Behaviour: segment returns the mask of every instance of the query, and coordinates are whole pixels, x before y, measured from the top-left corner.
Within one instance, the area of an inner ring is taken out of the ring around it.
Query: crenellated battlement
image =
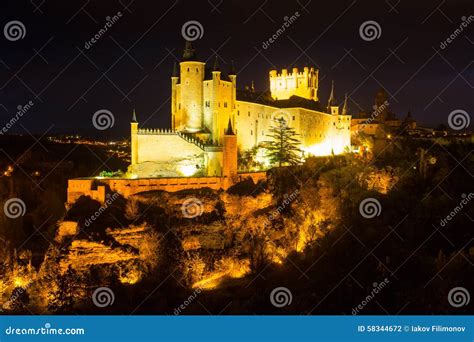
[[[222,147],[216,144],[208,143],[204,142],[198,138],[192,135],[178,131],[170,129],[156,129],[142,128],[137,130],[137,135],[149,135],[164,136],[175,135],[180,137],[186,141],[195,145],[200,148],[204,151],[213,151],[217,152],[222,150]]]
[[[285,68],[283,68],[280,73],[276,69],[269,71],[270,88],[273,99],[280,100],[287,99],[294,95],[308,99],[318,101],[317,93],[318,87],[318,75],[319,71],[313,67],[304,67],[302,71],[295,67],[290,70]]]

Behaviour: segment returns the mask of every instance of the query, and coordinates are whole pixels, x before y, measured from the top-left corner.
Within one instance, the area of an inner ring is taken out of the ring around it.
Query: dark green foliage
[[[280,166],[285,165],[295,165],[301,163],[301,152],[299,148],[300,141],[296,138],[297,134],[294,128],[291,128],[283,118],[275,119],[275,126],[271,127],[269,131],[268,137],[272,138],[272,140],[265,142],[265,146],[268,152],[267,155],[271,164]]]

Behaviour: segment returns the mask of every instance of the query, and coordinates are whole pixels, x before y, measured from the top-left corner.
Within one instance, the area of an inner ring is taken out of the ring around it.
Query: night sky
[[[320,69],[319,96],[323,103],[327,101],[331,80],[335,80],[337,101],[342,103],[346,91],[350,97],[350,112],[355,115],[361,109],[371,109],[376,91],[382,86],[389,94],[390,110],[402,118],[410,111],[419,124],[433,126],[447,123],[448,114],[455,109],[463,109],[472,116],[474,105],[473,96],[474,18],[452,42],[443,49],[439,46],[461,25],[463,18],[474,14],[472,0],[432,1],[428,0],[326,1],[307,0],[289,1],[230,1],[224,0],[196,1],[85,1],[3,0],[0,14],[2,33],[0,37],[0,126],[4,126],[17,111],[17,107],[33,100],[34,106],[7,132],[44,134],[69,133],[117,138],[128,137],[132,109],[136,108],[139,122],[147,127],[170,127],[170,78],[173,63],[181,58],[184,42],[181,32],[182,25],[189,20],[197,20],[204,28],[203,37],[194,42],[200,60],[212,62],[217,52],[221,70],[226,71],[231,60],[235,61],[238,88],[243,88],[254,79],[256,90],[266,90],[268,86],[268,71],[274,67],[314,65]],[[111,110],[115,118],[115,126],[105,131],[98,131],[92,124],[92,115],[99,109]],[[380,38],[370,41],[362,40],[358,28],[368,20],[376,21],[381,27]],[[12,20],[20,21],[26,29],[25,38],[14,41],[6,39],[3,27]],[[106,24],[106,18],[120,11],[123,16],[88,50],[84,45]],[[296,21],[265,50],[262,46],[294,12],[300,13]]]

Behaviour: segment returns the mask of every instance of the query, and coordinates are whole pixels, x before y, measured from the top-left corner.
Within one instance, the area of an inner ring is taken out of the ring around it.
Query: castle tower
[[[232,84],[232,89],[231,102],[230,104],[232,109],[232,113],[236,112],[235,111],[236,105],[235,106],[236,100],[236,83],[237,75],[234,67],[234,63],[232,59],[228,76]],[[234,115],[232,115],[231,122],[233,127],[235,127],[235,121]]]
[[[223,165],[223,176],[226,178],[225,181],[227,185],[225,187],[227,188],[234,183],[234,179],[237,175],[238,170],[237,167],[237,136],[234,134],[231,122],[231,120],[229,119],[227,128],[224,135]]]
[[[318,71],[313,68],[304,67],[302,72],[295,65],[290,72],[284,67],[279,75],[276,70],[270,70],[269,75],[271,96],[276,100],[281,100],[288,99],[292,96],[296,96],[315,101],[318,101],[317,91],[318,89]]]
[[[179,75],[178,68],[176,62],[175,62],[173,66],[173,72],[171,78],[171,126],[172,130],[176,130],[176,127],[180,127],[184,124],[183,123],[177,120],[182,118],[178,114],[178,98],[177,85],[179,81]]]
[[[339,107],[336,103],[335,92],[335,88],[334,81],[332,81],[332,83],[330,95],[328,100],[327,111],[329,113],[333,115],[338,115],[339,113]]]
[[[224,129],[223,122],[225,122],[221,116],[222,114],[220,108],[221,103],[220,98],[220,88],[221,72],[219,68],[217,55],[216,54],[212,73],[212,106],[211,106],[213,114],[212,117],[212,129],[211,131],[213,140],[215,140],[218,144],[222,144],[222,137],[224,133]]]
[[[131,164],[134,165],[138,163],[138,123],[137,121],[135,109],[133,111],[131,123]]]
[[[197,61],[195,50],[190,41],[186,41],[183,57],[180,63],[180,93],[177,97],[178,106],[176,114],[176,130],[191,132],[200,132],[203,128],[203,82],[205,75],[205,63]]]

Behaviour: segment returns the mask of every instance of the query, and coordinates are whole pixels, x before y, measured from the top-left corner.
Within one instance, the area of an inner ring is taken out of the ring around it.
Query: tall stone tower
[[[223,154],[223,170],[222,174],[226,178],[225,182],[227,182],[231,185],[234,184],[234,179],[237,175],[238,170],[237,165],[237,137],[234,133],[232,127],[231,120],[229,119],[227,128],[224,135]]]
[[[175,114],[176,130],[184,131],[192,133],[201,131],[203,127],[203,82],[205,75],[205,63],[197,61],[196,54],[191,42],[186,41],[183,57],[180,63],[180,74],[179,85],[180,89],[176,93],[176,101],[178,106]],[[173,86],[178,88],[178,83]]]
[[[173,66],[173,72],[171,78],[171,126],[172,130],[176,130],[176,128],[181,126],[183,123],[176,120],[181,119],[181,116],[177,117],[178,105],[178,92],[177,85],[179,81],[179,73],[178,68],[176,62],[175,62]]]
[[[134,108],[131,123],[131,164],[134,165],[138,163],[138,123],[137,121],[135,109]]]

